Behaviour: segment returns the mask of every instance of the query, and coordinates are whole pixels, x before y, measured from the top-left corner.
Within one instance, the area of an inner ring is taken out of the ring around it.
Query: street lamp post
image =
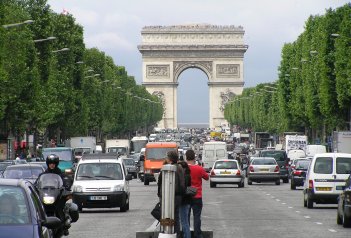
[[[68,51],[71,49],[67,48],[63,48],[61,49],[52,51],[52,53],[56,53],[61,52]]]
[[[3,28],[8,28],[20,26],[26,24],[30,24],[34,22],[34,20],[28,20],[21,22],[17,23],[9,24],[2,25]]]
[[[56,37],[52,36],[42,39],[32,40],[36,43],[46,41],[48,41],[56,39]]]

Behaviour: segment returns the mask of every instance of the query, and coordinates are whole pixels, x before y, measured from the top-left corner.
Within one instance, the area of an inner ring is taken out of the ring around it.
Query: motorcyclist
[[[58,166],[59,164],[59,156],[58,156],[54,154],[51,154],[47,156],[46,160],[47,168],[43,173],[39,175],[38,179],[42,174],[46,174],[51,173],[56,174],[60,176],[63,182],[64,187],[67,189],[67,185],[65,183],[64,175]],[[66,201],[67,200],[62,199],[58,202],[57,206],[57,210],[59,217],[61,220],[65,219],[64,209]],[[68,232],[69,227],[65,227],[63,231],[63,233],[65,236],[69,235],[69,230]]]

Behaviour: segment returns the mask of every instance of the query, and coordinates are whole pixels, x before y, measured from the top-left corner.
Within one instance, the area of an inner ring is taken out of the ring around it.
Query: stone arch
[[[209,106],[209,126],[212,128],[224,124],[228,124],[224,118],[223,110],[226,103],[235,95],[241,95],[244,86],[243,69],[243,59],[248,46],[244,44],[244,31],[242,26],[237,27],[232,25],[226,26],[221,26],[205,24],[192,24],[188,25],[162,26],[148,26],[143,28],[141,33],[142,37],[142,43],[137,47],[142,55],[143,79],[143,84],[150,93],[155,93],[160,96],[163,96],[164,114],[162,120],[158,123],[158,127],[165,128],[177,128],[177,93],[178,79],[181,73],[189,68],[197,68],[204,72],[208,78],[209,94],[210,101]]]

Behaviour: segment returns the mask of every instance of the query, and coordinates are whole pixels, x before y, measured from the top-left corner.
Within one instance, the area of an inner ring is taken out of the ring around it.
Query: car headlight
[[[83,190],[82,186],[78,185],[74,185],[73,188],[73,192],[82,192]]]
[[[113,187],[113,191],[124,191],[124,186],[122,185],[117,185]]]
[[[43,203],[49,205],[54,203],[55,201],[55,197],[49,196],[44,196],[43,199]]]

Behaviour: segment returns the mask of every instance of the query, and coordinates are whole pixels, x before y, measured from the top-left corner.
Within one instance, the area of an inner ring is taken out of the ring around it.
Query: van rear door
[[[325,156],[327,157],[317,157],[314,164],[313,169],[313,171],[315,175],[314,184],[314,188],[315,192],[325,194],[332,194],[335,189],[334,180],[335,175],[333,171],[334,171],[333,166],[334,168],[334,161],[333,157]]]
[[[345,182],[348,177],[349,177],[351,170],[351,157],[343,156],[338,156],[340,157],[336,157],[335,162],[336,164],[335,169],[334,180],[335,178],[334,189],[340,194],[345,187]]]

